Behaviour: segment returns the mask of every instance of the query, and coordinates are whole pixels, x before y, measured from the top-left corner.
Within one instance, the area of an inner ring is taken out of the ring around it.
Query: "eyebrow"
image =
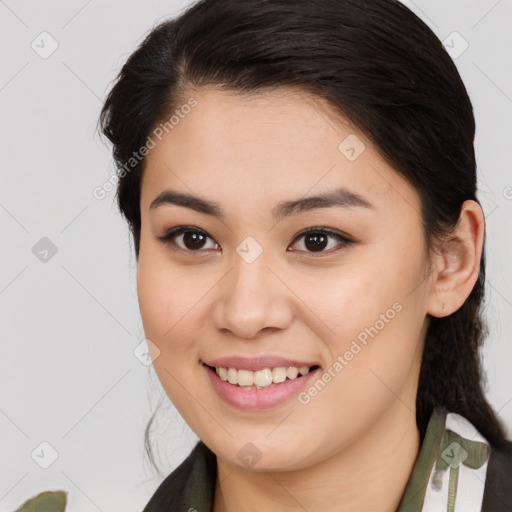
[[[325,192],[319,195],[284,201],[279,202],[271,211],[274,219],[279,220],[292,215],[302,213],[321,208],[338,207],[342,207],[347,208],[352,207],[375,208],[370,202],[360,195],[344,187],[341,187],[334,190]],[[159,194],[151,203],[149,209],[153,210],[160,206],[167,204],[172,204],[188,208],[201,213],[223,219],[227,216],[219,203],[192,195],[167,189]]]

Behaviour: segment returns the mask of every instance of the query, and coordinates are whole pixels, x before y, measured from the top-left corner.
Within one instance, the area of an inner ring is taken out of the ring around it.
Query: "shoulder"
[[[455,441],[460,442],[464,454],[458,474],[460,492],[467,497],[471,496],[476,497],[478,487],[480,496],[481,512],[512,512],[512,441],[508,440],[494,443],[484,438],[467,419],[455,413],[448,413],[446,417],[445,432],[446,442]],[[471,470],[476,478],[468,479],[463,478],[465,469]],[[459,439],[454,439],[449,435],[455,433]]]
[[[512,441],[506,441],[501,444],[490,444],[490,453],[484,494],[482,506],[482,512],[512,512]]]
[[[198,441],[191,453],[171,474],[167,476],[157,489],[146,505],[143,512],[166,512],[170,510],[187,511],[191,509],[200,512],[210,512],[214,494],[217,473],[216,456],[202,441]]]
[[[58,491],[44,491],[31,498],[22,504],[15,512],[37,512],[41,511],[50,512],[64,512],[67,502],[67,492],[60,490]]]

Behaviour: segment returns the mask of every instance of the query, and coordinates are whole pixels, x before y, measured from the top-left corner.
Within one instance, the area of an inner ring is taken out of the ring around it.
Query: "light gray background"
[[[114,170],[110,152],[94,131],[104,95],[125,60],[155,23],[179,12],[189,1],[79,0],[35,2],[0,0],[1,32],[0,110],[2,167],[0,188],[1,264],[0,289],[1,324],[0,389],[0,511],[11,512],[26,499],[40,491],[52,489],[68,490],[68,511],[140,511],[161,481],[190,451],[197,440],[167,400],[157,423],[163,477],[153,473],[143,455],[143,429],[162,392],[151,366],[147,367],[132,353],[144,338],[137,304],[134,257],[126,227],[115,207],[113,191],[102,201],[94,199],[92,189],[104,183]],[[512,0],[409,0],[404,2],[447,42],[473,102],[477,123],[476,147],[479,169],[480,195],[487,218],[488,306],[491,334],[484,352],[488,381],[488,397],[512,435],[511,336],[512,332],[511,249],[512,179],[511,172],[512,54],[511,33]],[[58,249],[43,262],[32,252],[35,245],[46,236]],[[46,30],[59,45],[55,53],[44,59],[30,46],[34,40],[39,52],[51,50],[51,39],[39,35]],[[39,466],[51,463],[52,449],[59,455],[46,470]]]

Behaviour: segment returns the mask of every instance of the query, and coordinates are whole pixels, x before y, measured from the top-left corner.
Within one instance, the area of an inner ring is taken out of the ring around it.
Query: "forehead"
[[[144,176],[141,191],[141,209],[146,209],[157,194],[168,187],[204,197],[214,197],[221,203],[243,200],[245,208],[256,208],[286,199],[320,193],[344,186],[367,198],[378,207],[398,206],[396,199],[418,205],[418,196],[408,182],[384,161],[370,141],[343,116],[322,99],[302,91],[281,89],[253,94],[239,94],[212,88],[195,90],[184,96],[183,105],[194,101],[196,106],[178,111],[159,138],[153,136],[155,144],[146,157]]]

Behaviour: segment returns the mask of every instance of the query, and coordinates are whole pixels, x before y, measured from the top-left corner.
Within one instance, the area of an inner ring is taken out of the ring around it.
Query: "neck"
[[[252,512],[275,509],[276,504],[282,512],[295,512],[307,510],[339,511],[342,503],[344,512],[359,512],[366,509],[375,512],[393,512],[397,509],[418,455],[420,443],[415,414],[397,399],[394,407],[387,411],[368,433],[348,448],[319,463],[300,470],[281,472],[256,472],[233,466],[217,457],[218,474],[215,491],[214,512],[233,512],[241,510]]]

